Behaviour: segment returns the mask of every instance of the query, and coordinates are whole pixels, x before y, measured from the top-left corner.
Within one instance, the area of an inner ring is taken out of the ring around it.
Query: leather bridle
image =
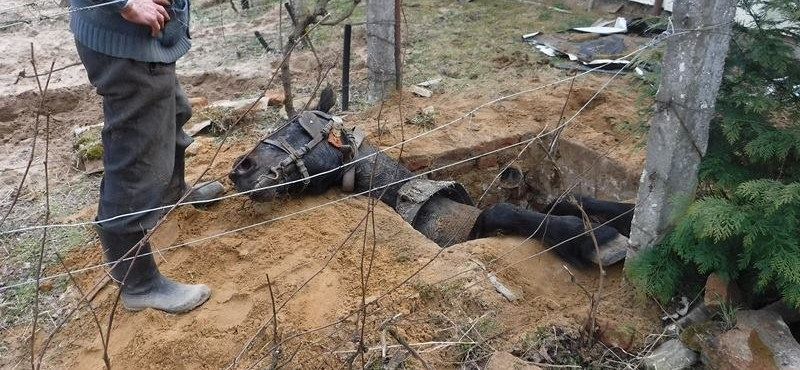
[[[310,184],[310,177],[303,158],[315,147],[323,141],[327,141],[342,152],[344,166],[358,157],[358,150],[365,136],[363,132],[357,128],[350,130],[346,129],[339,118],[320,111],[304,111],[298,115],[297,119],[300,125],[311,138],[306,144],[296,149],[284,138],[275,139],[265,138],[262,142],[275,147],[287,153],[288,157],[282,160],[278,165],[270,167],[268,172],[260,176],[257,183],[259,188],[267,179],[273,182],[283,180],[292,167],[299,171],[303,180],[303,190]],[[355,166],[348,166],[343,174],[342,189],[347,192],[352,192],[354,188]],[[287,125],[284,125],[273,133],[273,135],[277,133]]]

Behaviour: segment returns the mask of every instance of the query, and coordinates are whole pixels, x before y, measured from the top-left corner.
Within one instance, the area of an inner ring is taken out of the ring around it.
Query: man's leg
[[[174,163],[169,193],[164,199],[164,204],[173,204],[179,200],[183,194],[189,190],[188,186],[185,181],[185,150],[194,140],[183,131],[183,126],[188,122],[192,115],[192,110],[191,105],[184,91],[176,78],[175,85],[175,148]],[[215,198],[221,194],[223,190],[222,184],[216,181],[205,183],[199,183],[185,200],[185,202],[191,202],[202,201]]]
[[[169,192],[175,166],[176,148],[176,78],[174,64],[145,63],[105,56],[77,43],[77,49],[92,83],[103,98],[105,124],[102,132],[104,171],[97,217],[101,221],[124,214],[158,207]],[[130,310],[140,310],[148,307],[171,312],[185,312],[198,306],[208,299],[210,291],[206,285],[186,285],[169,280],[158,272],[148,244],[133,248],[157,221],[162,212],[153,211],[102,222],[96,227],[107,259],[111,262],[135,256],[134,260],[121,260],[112,270],[112,276],[121,284],[123,305]]]

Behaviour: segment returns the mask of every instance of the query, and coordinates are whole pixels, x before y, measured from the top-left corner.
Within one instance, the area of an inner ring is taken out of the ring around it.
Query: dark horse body
[[[469,202],[459,201],[441,192],[431,194],[416,212],[413,220],[407,219],[416,230],[443,247],[469,240],[489,236],[499,232],[537,238],[549,245],[566,261],[581,266],[590,261],[601,261],[606,264],[607,259],[596,256],[594,242],[579,214],[575,214],[575,208],[564,202],[556,203],[554,208],[557,212],[547,215],[502,203],[490,206],[482,211]],[[345,170],[340,169],[308,179],[304,179],[336,168],[345,164],[345,154],[326,140],[319,142],[302,155],[302,162],[292,162],[290,157],[295,148],[301,148],[309,143],[310,133],[296,118],[270,135],[271,139],[261,143],[245,157],[240,158],[230,174],[230,178],[240,192],[269,187],[250,193],[251,200],[268,201],[287,194],[321,193],[341,183]],[[407,197],[400,192],[406,181],[397,181],[414,177],[412,173],[393,159],[365,141],[360,147],[357,158],[374,155],[351,164],[355,171],[354,192],[362,192],[377,187],[373,194],[403,215],[402,203]],[[613,245],[617,250],[628,241],[612,226],[594,225],[594,236],[601,249]],[[625,207],[606,206],[602,201],[596,201],[587,213],[599,213],[605,221],[618,216],[603,214],[617,212]],[[325,89],[316,110],[326,112],[336,103],[333,91]],[[617,262],[620,257],[607,263]]]

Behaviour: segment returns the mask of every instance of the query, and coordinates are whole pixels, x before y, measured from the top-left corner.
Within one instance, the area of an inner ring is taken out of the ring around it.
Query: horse
[[[284,125],[273,132],[246,155],[237,158],[228,176],[239,192],[249,191],[249,197],[255,202],[269,202],[288,195],[319,194],[339,184],[347,191],[363,192],[376,189],[373,194],[400,214],[412,227],[443,248],[474,239],[488,237],[500,233],[531,237],[541,240],[564,260],[574,266],[585,267],[591,262],[610,265],[624,258],[628,240],[614,226],[592,223],[590,233],[583,218],[564,202],[553,204],[551,215],[503,203],[494,204],[482,210],[475,206],[463,186],[453,181],[434,181],[415,177],[412,172],[368,142],[358,130],[347,130],[337,117],[328,114],[337,101],[331,88],[325,88],[314,110],[302,112],[294,116]],[[587,213],[595,219],[610,219],[627,214],[625,207],[606,207],[604,201],[593,200],[584,202]]]

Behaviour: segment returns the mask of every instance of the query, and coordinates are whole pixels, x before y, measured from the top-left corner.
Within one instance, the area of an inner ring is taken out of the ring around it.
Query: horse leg
[[[547,245],[551,246],[561,258],[574,265],[584,267],[589,262],[600,263],[605,266],[615,263],[624,258],[627,245],[627,239],[619,234],[615,228],[604,226],[593,226],[593,233],[601,253],[597,255],[592,235],[586,229],[582,219],[574,216],[548,216],[538,212],[527,210],[505,203],[500,203],[487,208],[479,214],[469,235],[470,239],[485,237],[498,232],[540,239]]]
[[[543,211],[548,212],[552,215],[564,216],[568,215],[582,218],[581,207],[594,222],[607,223],[607,225],[616,229],[624,236],[629,237],[633,214],[634,204],[607,201],[581,196],[575,196],[576,204],[567,197],[555,200],[546,206]]]

